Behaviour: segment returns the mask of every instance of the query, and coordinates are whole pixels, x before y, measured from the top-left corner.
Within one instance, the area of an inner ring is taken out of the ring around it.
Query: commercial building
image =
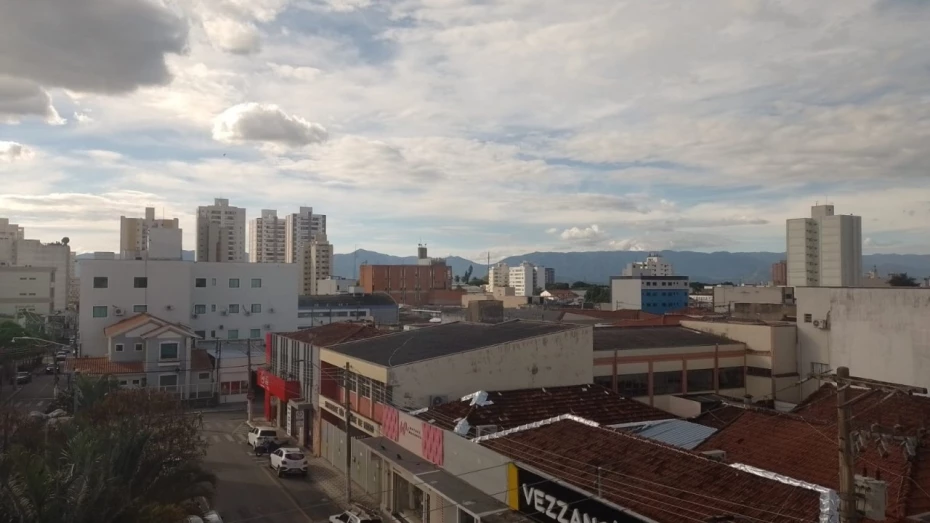
[[[373,294],[354,294],[301,296],[298,301],[297,322],[297,329],[303,329],[340,322],[361,321],[368,322],[378,325],[397,325],[399,321],[399,306],[390,295],[381,292]]]
[[[725,314],[748,319],[775,320],[782,320],[786,316],[794,316],[796,311],[795,306],[794,291],[793,287],[728,286],[721,285],[713,287],[713,312],[721,314]]]
[[[264,337],[260,339],[219,340],[195,340],[197,349],[203,349],[209,356],[213,363],[219,403],[239,403],[247,401],[250,384],[253,388],[253,393],[256,392],[257,382],[255,378],[255,371],[264,367],[266,363],[266,341]]]
[[[196,260],[200,262],[247,262],[246,253],[246,209],[229,205],[229,199],[216,198],[213,205],[198,207],[196,225],[197,229]]]
[[[28,267],[0,266],[0,317],[16,318],[25,313],[31,313],[44,316],[52,315],[54,302],[54,278],[56,271],[54,267]]]
[[[622,276],[636,277],[639,276],[674,276],[673,266],[665,261],[660,253],[650,253],[645,262],[633,262],[627,265],[622,272]]]
[[[777,286],[787,286],[787,260],[781,260],[771,265],[771,275],[772,285]]]
[[[400,304],[416,306],[431,304],[440,304],[459,305],[464,291],[454,290],[452,285],[452,269],[441,258],[428,258],[426,246],[419,245],[417,264],[399,265],[372,265],[364,264],[360,265],[359,283],[366,294],[382,292],[389,294]]]
[[[297,330],[297,264],[204,263],[175,260],[81,260],[80,323],[81,354],[89,356],[103,356],[105,345],[104,328],[136,313],[148,312],[170,322],[189,326],[201,339],[259,339],[268,332]]]
[[[816,205],[811,207],[811,218],[787,219],[787,285],[794,287],[820,286],[831,287],[858,287],[862,274],[862,240],[861,217],[852,215],[834,215],[834,205]]]
[[[127,259],[136,259],[145,257],[150,244],[150,236],[153,230],[162,229],[168,229],[174,231],[170,233],[162,233],[158,240],[159,244],[169,241],[176,242],[180,252],[181,234],[178,218],[166,219],[156,219],[154,208],[147,207],[143,218],[128,218],[124,216],[120,216],[120,257]]]
[[[262,209],[260,217],[251,220],[249,230],[249,261],[253,263],[286,263],[287,253],[286,244],[287,228],[285,219],[278,218],[276,210]]]
[[[654,276],[641,275],[637,276],[628,276],[610,277],[611,310],[633,309],[655,314],[663,314],[688,307],[690,290],[688,276]]]
[[[930,388],[930,324],[927,320],[930,312],[930,288],[796,288],[799,360],[799,371],[804,378],[846,365],[853,375],[894,383],[903,383]],[[802,385],[802,396],[806,397],[816,389],[818,381],[812,380]]]

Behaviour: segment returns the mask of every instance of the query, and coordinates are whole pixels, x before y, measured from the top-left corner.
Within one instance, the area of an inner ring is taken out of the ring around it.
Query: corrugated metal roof
[[[684,420],[673,419],[644,425],[633,428],[631,432],[645,438],[650,439],[674,446],[690,450],[698,446],[706,439],[715,433],[717,429]]]

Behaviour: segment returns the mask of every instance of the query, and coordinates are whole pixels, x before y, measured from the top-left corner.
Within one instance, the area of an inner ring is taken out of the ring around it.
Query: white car
[[[277,431],[271,427],[254,427],[249,432],[247,438],[248,443],[253,449],[261,445],[267,441],[276,441],[277,435]]]
[[[272,452],[270,456],[270,467],[277,472],[278,477],[288,474],[294,474],[303,476],[307,476],[308,465],[307,458],[301,449],[294,447],[283,447]]]
[[[365,511],[359,508],[356,508],[342,513],[330,516],[329,519],[330,523],[381,523],[381,519],[375,516],[372,516]]]

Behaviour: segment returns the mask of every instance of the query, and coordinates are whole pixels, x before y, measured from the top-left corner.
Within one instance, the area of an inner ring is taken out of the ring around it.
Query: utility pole
[[[215,344],[217,359],[217,366],[215,380],[216,385],[215,390],[222,396],[222,390],[221,371],[222,367],[221,358],[221,350],[222,346],[220,340],[216,338]]]
[[[345,396],[344,407],[345,412],[344,421],[345,425],[346,447],[345,463],[346,467],[346,503],[351,503],[351,489],[352,481],[351,474],[352,452],[351,437],[350,433],[351,429],[351,406],[349,385],[350,383],[350,365],[346,361],[343,383],[343,388]]]
[[[851,415],[851,407],[848,401],[848,389],[850,385],[848,367],[838,367],[836,373],[837,397],[837,409],[839,477],[840,523],[856,523],[858,519],[855,488],[853,443],[851,439],[849,422]]]
[[[251,348],[251,338],[248,339],[247,346],[247,374],[248,378],[247,383],[248,383],[247,390],[247,422],[251,425],[253,418],[253,409],[252,404],[254,397],[252,386],[252,371]]]

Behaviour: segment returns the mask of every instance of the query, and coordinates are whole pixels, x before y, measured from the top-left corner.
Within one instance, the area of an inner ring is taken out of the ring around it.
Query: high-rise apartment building
[[[771,277],[772,285],[777,286],[787,286],[787,260],[781,260],[771,265]]]
[[[212,262],[246,262],[246,209],[229,205],[229,200],[216,198],[213,205],[198,207],[196,225],[197,229],[196,260]]]
[[[787,219],[787,285],[794,287],[822,286],[827,287],[854,287],[860,284],[862,272],[862,244],[861,217],[850,215],[834,215],[834,205],[816,205],[811,208],[811,218]]]
[[[16,224],[11,224],[7,218],[0,218],[0,266],[8,266],[13,265],[13,246],[15,241],[24,239],[24,228]]]
[[[489,268],[488,281],[488,291],[492,292],[496,289],[509,286],[509,274],[510,268],[505,262],[499,262]]]
[[[298,213],[289,214],[285,219],[286,225],[286,234],[285,238],[286,248],[286,263],[301,263],[303,255],[307,252],[307,248],[311,241],[319,235],[326,235],[326,215],[314,214],[312,207],[305,207],[301,206]]]
[[[180,250],[180,244],[181,232],[178,219],[155,219],[155,208],[147,207],[143,218],[128,218],[121,215],[120,222],[120,255],[126,259],[139,259],[144,258],[150,242],[149,234],[152,229],[167,229],[179,231],[175,233],[170,233],[173,241],[178,242],[178,250]],[[165,234],[163,238],[169,236]]]
[[[0,266],[13,267],[50,268],[46,273],[49,286],[47,297],[50,302],[50,311],[54,314],[68,309],[68,293],[71,275],[71,249],[66,241],[47,243],[32,239],[26,239],[24,228],[16,224],[11,224],[7,218],[0,218]],[[0,296],[0,301],[12,298],[7,296]],[[23,276],[30,282],[47,280],[29,280],[30,276]]]
[[[545,268],[537,266],[531,263],[524,261],[518,266],[509,268],[508,281],[508,286],[513,287],[515,296],[532,296],[536,295],[535,289],[545,287]]]
[[[666,262],[662,256],[658,253],[650,253],[645,262],[634,262],[627,265],[622,274],[624,276],[674,276],[674,271],[672,264]]]
[[[278,218],[276,210],[263,209],[260,217],[251,220],[249,230],[249,261],[255,263],[285,263],[286,255],[286,220]]]
[[[301,283],[302,295],[320,295],[319,282],[330,277],[333,269],[333,246],[327,241],[325,233],[318,233],[305,248],[305,252],[302,256]]]

